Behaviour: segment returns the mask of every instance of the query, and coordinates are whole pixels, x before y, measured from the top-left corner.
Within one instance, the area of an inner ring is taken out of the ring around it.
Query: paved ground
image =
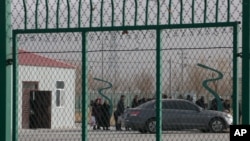
[[[57,130],[43,129],[37,129],[35,130],[20,130],[19,132],[19,136],[18,140],[21,141],[81,141],[82,136],[81,131],[81,129],[61,129]],[[100,130],[96,130],[94,131],[90,129],[88,131],[88,137],[87,137],[89,141],[155,141],[155,134],[140,134],[139,132],[135,131],[116,131],[112,129],[108,131]],[[163,141],[229,141],[229,134],[228,132],[222,133],[202,133],[196,130],[192,130],[190,131],[169,131],[163,132],[162,137]]]

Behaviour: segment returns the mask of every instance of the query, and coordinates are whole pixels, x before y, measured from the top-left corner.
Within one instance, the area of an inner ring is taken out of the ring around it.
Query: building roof
[[[50,58],[34,53],[22,50],[19,50],[18,59],[19,66],[20,65],[27,66],[31,66],[48,67],[65,68],[69,68],[73,69],[77,67],[73,65],[62,61],[60,61]]]

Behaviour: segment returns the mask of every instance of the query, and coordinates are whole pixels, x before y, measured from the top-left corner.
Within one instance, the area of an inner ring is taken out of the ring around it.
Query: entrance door
[[[30,91],[33,90],[38,90],[38,82],[23,82],[22,87],[23,87],[22,90],[22,128],[25,129],[29,128],[29,121],[30,105],[29,101],[30,97]]]
[[[32,128],[51,128],[51,91],[31,91],[30,94],[30,104],[29,127]]]

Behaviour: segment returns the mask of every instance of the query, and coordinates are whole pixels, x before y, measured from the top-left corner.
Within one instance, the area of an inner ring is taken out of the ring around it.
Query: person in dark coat
[[[132,104],[132,108],[139,106],[138,95],[134,95],[136,96],[133,98]]]
[[[94,112],[93,108],[95,104],[95,101],[93,100],[90,101],[91,111],[91,119],[90,123],[93,128],[97,128],[95,127],[96,125],[96,119],[94,115],[95,115]]]
[[[187,95],[186,101],[187,100],[188,100],[192,102],[193,102],[193,97],[192,99],[191,95]]]
[[[103,111],[102,116],[103,116],[102,121],[102,126],[104,130],[111,130],[109,129],[110,125],[110,116],[111,118],[110,111],[110,106],[107,101],[105,101],[102,106],[102,113]]]
[[[226,99],[223,103],[223,111],[230,113],[231,111],[231,109],[230,100]]]
[[[118,102],[116,111],[114,112],[114,116],[115,122],[116,130],[122,130],[121,127],[121,123],[118,123],[118,117],[122,115],[125,109],[125,103],[124,105],[125,96],[123,95],[121,95],[119,102]]]
[[[204,96],[200,96],[202,97],[196,101],[196,104],[201,107],[205,109],[206,108],[205,103]]]
[[[218,105],[217,100],[218,99],[214,98],[211,103],[211,107],[210,110],[218,110],[217,105]],[[220,96],[221,102],[223,102],[224,101]]]
[[[95,102],[92,107],[92,116],[94,116],[96,121],[96,125],[93,126],[93,128],[94,130],[99,129],[100,129],[100,125],[102,124],[102,110],[101,99],[99,98],[98,97],[95,101]]]
[[[139,100],[138,99],[139,104],[143,104],[143,103],[147,102],[147,98],[144,97],[142,98]]]

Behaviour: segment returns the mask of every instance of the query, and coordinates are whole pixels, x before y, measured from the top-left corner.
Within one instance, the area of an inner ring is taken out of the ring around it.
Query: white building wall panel
[[[75,77],[76,79],[75,69],[57,68],[42,67],[26,66],[19,66],[19,71],[18,86],[19,90],[18,97],[18,127],[21,128],[22,118],[22,82],[27,81],[35,81],[39,83],[38,88],[39,86],[39,90],[44,90],[53,92],[52,93],[51,117],[51,127],[52,129],[59,128],[61,129],[66,128],[70,128],[74,127],[75,119]],[[62,106],[58,107],[56,105],[56,81],[64,81],[65,85],[63,99],[64,99],[64,103]]]

